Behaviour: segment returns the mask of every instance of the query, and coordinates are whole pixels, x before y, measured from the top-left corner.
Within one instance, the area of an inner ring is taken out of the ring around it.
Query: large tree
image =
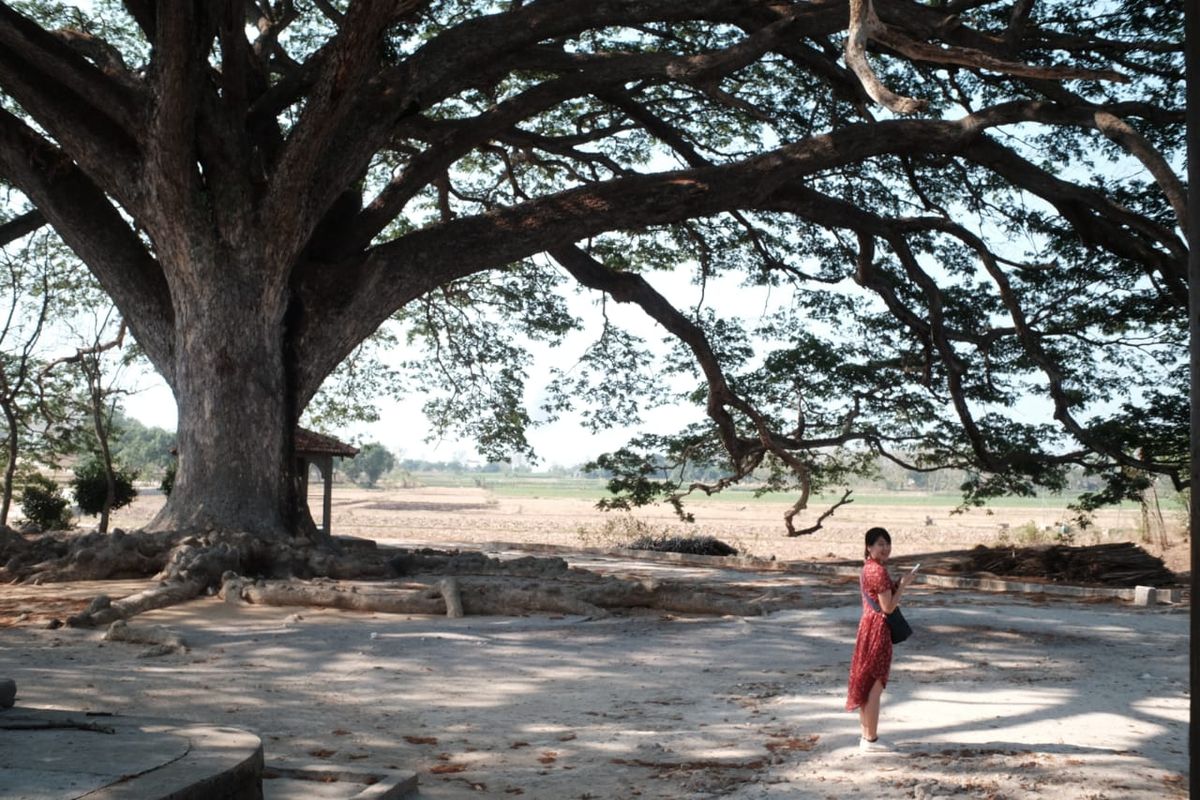
[[[542,0],[170,1],[97,2],[93,16],[49,3],[0,3],[0,178],[19,191],[25,218],[50,224],[102,283],[179,403],[178,478],[157,529],[227,530],[280,539],[299,527],[291,431],[324,380],[360,343],[400,310],[429,341],[455,348],[473,371],[490,362],[495,398],[455,394],[491,445],[521,445],[520,371],[504,350],[462,346],[465,308],[492,303],[542,336],[563,332],[562,308],[548,301],[561,274],[618,302],[635,302],[679,341],[702,380],[708,430],[653,444],[681,458],[724,459],[732,481],[770,463],[805,502],[816,474],[832,475],[878,453],[918,468],[970,468],[974,496],[1056,485],[1072,464],[1106,476],[1117,495],[1151,472],[1186,483],[1186,301],[1185,188],[1178,176],[1183,142],[1182,0],[956,0],[928,4],[906,0]],[[670,304],[646,277],[653,269],[694,269],[697,281],[739,270],[747,282],[781,287],[779,312],[764,327],[775,345],[755,361],[754,332]],[[594,362],[612,369],[635,362],[636,342],[609,335]],[[1042,422],[1005,413],[1027,393],[1041,394],[1050,412]],[[645,476],[648,462],[627,451],[609,464]],[[638,498],[663,488],[631,481]]]

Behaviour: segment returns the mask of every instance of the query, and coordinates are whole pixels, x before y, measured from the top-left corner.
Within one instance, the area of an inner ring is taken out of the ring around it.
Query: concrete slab
[[[416,797],[418,779],[415,774],[385,769],[355,769],[325,764],[315,764],[302,766],[273,764],[269,763],[263,773],[263,800],[399,800]]]
[[[152,800],[169,797],[173,800],[207,800],[216,796],[233,800],[261,798],[262,744],[258,736],[240,729],[164,719],[107,715],[17,706],[0,713],[0,796],[12,800],[72,800],[86,796],[90,800]]]

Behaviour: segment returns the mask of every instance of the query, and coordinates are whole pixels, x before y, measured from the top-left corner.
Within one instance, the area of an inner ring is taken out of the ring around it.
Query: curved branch
[[[1121,145],[1144,165],[1167,197],[1176,215],[1179,227],[1186,237],[1188,232],[1187,219],[1187,190],[1166,161],[1150,143],[1126,122],[1108,111],[1098,110],[1093,116],[1095,127],[1111,140]]]
[[[1187,307],[1186,247],[1167,229],[1114,203],[1096,190],[1071,183],[1048,173],[989,137],[981,136],[962,152],[966,158],[987,167],[1013,184],[1042,198],[1053,205],[1086,243],[1135,262],[1150,274],[1157,272],[1163,279],[1172,302],[1181,307]]]
[[[1011,76],[1045,80],[1090,80],[1129,83],[1129,77],[1113,70],[1096,70],[1072,67],[1032,65],[998,58],[979,50],[950,46],[940,46],[915,40],[896,30],[880,25],[877,30],[872,30],[870,38],[915,61],[941,65],[953,65],[985,70]]]
[[[870,39],[877,38],[883,31],[883,26],[874,11],[870,0],[850,0],[850,17],[845,49],[845,62],[859,79],[868,95],[879,104],[898,114],[915,114],[928,106],[927,100],[897,95],[885,86],[878,78],[866,58],[866,45]]]
[[[522,68],[561,71],[563,76],[537,85],[507,99],[474,118],[443,125],[448,132],[413,130],[430,138],[431,146],[414,157],[355,219],[339,251],[346,254],[363,248],[395,218],[416,193],[476,146],[502,135],[516,124],[569,99],[593,94],[621,108],[637,121],[647,123],[622,88],[633,80],[654,82],[671,80],[692,83],[709,81],[747,65],[778,41],[793,22],[792,17],[779,20],[724,50],[686,56],[650,54],[588,56],[566,53],[560,49],[536,48],[519,61]],[[403,134],[422,123],[415,120],[396,133]],[[669,128],[663,123],[652,132],[665,135]],[[704,163],[697,159],[688,161],[693,167]]]

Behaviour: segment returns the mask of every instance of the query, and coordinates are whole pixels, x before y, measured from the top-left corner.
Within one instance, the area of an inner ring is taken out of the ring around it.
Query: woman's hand
[[[910,585],[915,579],[917,573],[910,571],[901,578],[899,582],[899,588],[903,589]]]

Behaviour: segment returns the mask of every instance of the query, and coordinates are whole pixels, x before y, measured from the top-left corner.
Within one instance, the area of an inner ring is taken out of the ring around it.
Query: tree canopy
[[[0,179],[13,193],[0,242],[49,224],[98,278],[180,403],[179,477],[161,524],[291,530],[297,517],[290,432],[326,378],[385,322],[397,315],[428,356],[410,376],[413,390],[436,386],[433,412],[479,439],[486,455],[525,450],[527,340],[555,340],[577,325],[561,298],[572,286],[639,307],[678,343],[675,357],[652,362],[639,339],[609,326],[576,370],[562,373],[546,406],[551,414],[573,397],[597,402],[596,425],[637,414],[640,392],[672,373],[693,375],[708,424],[649,437],[608,458],[635,502],[678,495],[689,486],[652,479],[667,460],[726,464],[726,477],[693,489],[714,490],[769,465],[773,488],[798,490],[797,511],[813,491],[882,456],[917,469],[969,469],[968,498],[1060,487],[1066,470],[1078,466],[1109,481],[1095,502],[1134,492],[1147,473],[1187,484],[1186,278],[1182,0],[958,0],[924,3],[907,0],[510,0],[219,0],[167,2],[97,0],[91,13],[49,2],[0,2]],[[661,271],[687,271],[701,287],[721,276],[772,289],[773,308],[752,324],[672,304],[654,285]]]

